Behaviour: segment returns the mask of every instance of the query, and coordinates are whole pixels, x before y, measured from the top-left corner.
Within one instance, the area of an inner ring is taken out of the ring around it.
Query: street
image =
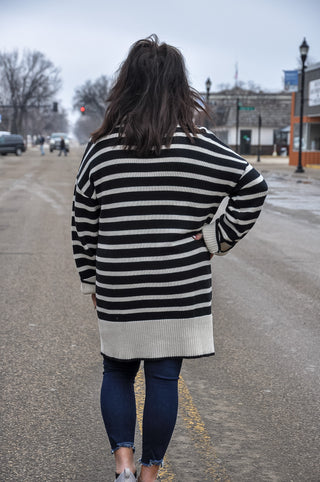
[[[180,385],[180,406],[177,426],[160,477],[162,481],[190,482],[207,481],[258,482],[320,482],[319,382],[320,244],[320,178],[309,169],[299,177],[292,168],[263,163],[258,166],[269,184],[270,192],[265,208],[256,225],[246,238],[226,256],[213,258],[215,338],[216,356],[183,362]],[[0,480],[18,482],[49,481],[110,482],[114,480],[113,462],[99,409],[99,392],[102,370],[99,336],[95,313],[90,298],[80,294],[80,282],[73,262],[70,238],[70,220],[74,181],[83,148],[72,148],[69,157],[59,157],[54,153],[41,156],[39,150],[30,149],[20,157],[12,155],[0,156],[0,282],[2,369],[2,454]],[[136,461],[141,455],[140,431],[144,380],[140,374],[135,385],[139,412],[137,428]]]

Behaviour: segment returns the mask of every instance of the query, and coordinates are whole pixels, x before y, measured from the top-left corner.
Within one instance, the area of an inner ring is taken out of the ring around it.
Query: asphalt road
[[[293,174],[293,169],[266,165],[262,161],[259,166],[270,185],[269,200],[255,228],[229,255],[213,259],[215,333],[216,357],[184,361],[180,386],[180,408],[177,426],[161,476],[162,481],[192,482],[211,481],[258,482],[320,482],[319,443],[319,360],[320,268],[319,264],[320,182],[310,171],[300,177]],[[88,297],[81,295],[72,257],[69,226],[73,184],[82,151],[75,148],[67,158],[59,158],[55,152],[41,157],[38,150],[30,150],[21,157],[10,156],[0,157],[0,277],[2,384],[2,455],[0,480],[17,482],[50,481],[113,482],[112,459],[99,410],[99,389],[101,373],[98,332],[95,315]],[[140,426],[143,394],[143,379],[139,376],[136,385],[139,413],[137,429],[137,459],[140,455]]]

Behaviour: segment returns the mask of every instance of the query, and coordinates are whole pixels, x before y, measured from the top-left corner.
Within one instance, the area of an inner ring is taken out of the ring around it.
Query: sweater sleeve
[[[261,211],[268,189],[267,184],[260,173],[249,164],[247,164],[242,175],[230,194],[225,211],[220,217],[211,223],[204,226],[203,231],[204,240],[209,251],[216,255],[224,255],[241,239],[247,234],[254,225]]]
[[[96,271],[96,252],[98,237],[100,207],[93,189],[81,189],[77,181],[75,188],[74,193],[72,216],[72,239],[73,253],[77,269],[79,273],[81,281],[81,291],[85,294],[95,293]]]

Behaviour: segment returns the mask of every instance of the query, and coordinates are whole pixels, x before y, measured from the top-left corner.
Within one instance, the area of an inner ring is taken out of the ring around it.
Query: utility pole
[[[239,98],[237,98],[236,103],[236,152],[239,153],[238,135],[239,127],[239,111],[240,105]]]

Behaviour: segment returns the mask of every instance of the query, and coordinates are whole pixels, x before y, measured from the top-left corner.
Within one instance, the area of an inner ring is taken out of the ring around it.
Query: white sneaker
[[[116,478],[115,482],[136,482],[137,480],[133,473],[127,468]]]

